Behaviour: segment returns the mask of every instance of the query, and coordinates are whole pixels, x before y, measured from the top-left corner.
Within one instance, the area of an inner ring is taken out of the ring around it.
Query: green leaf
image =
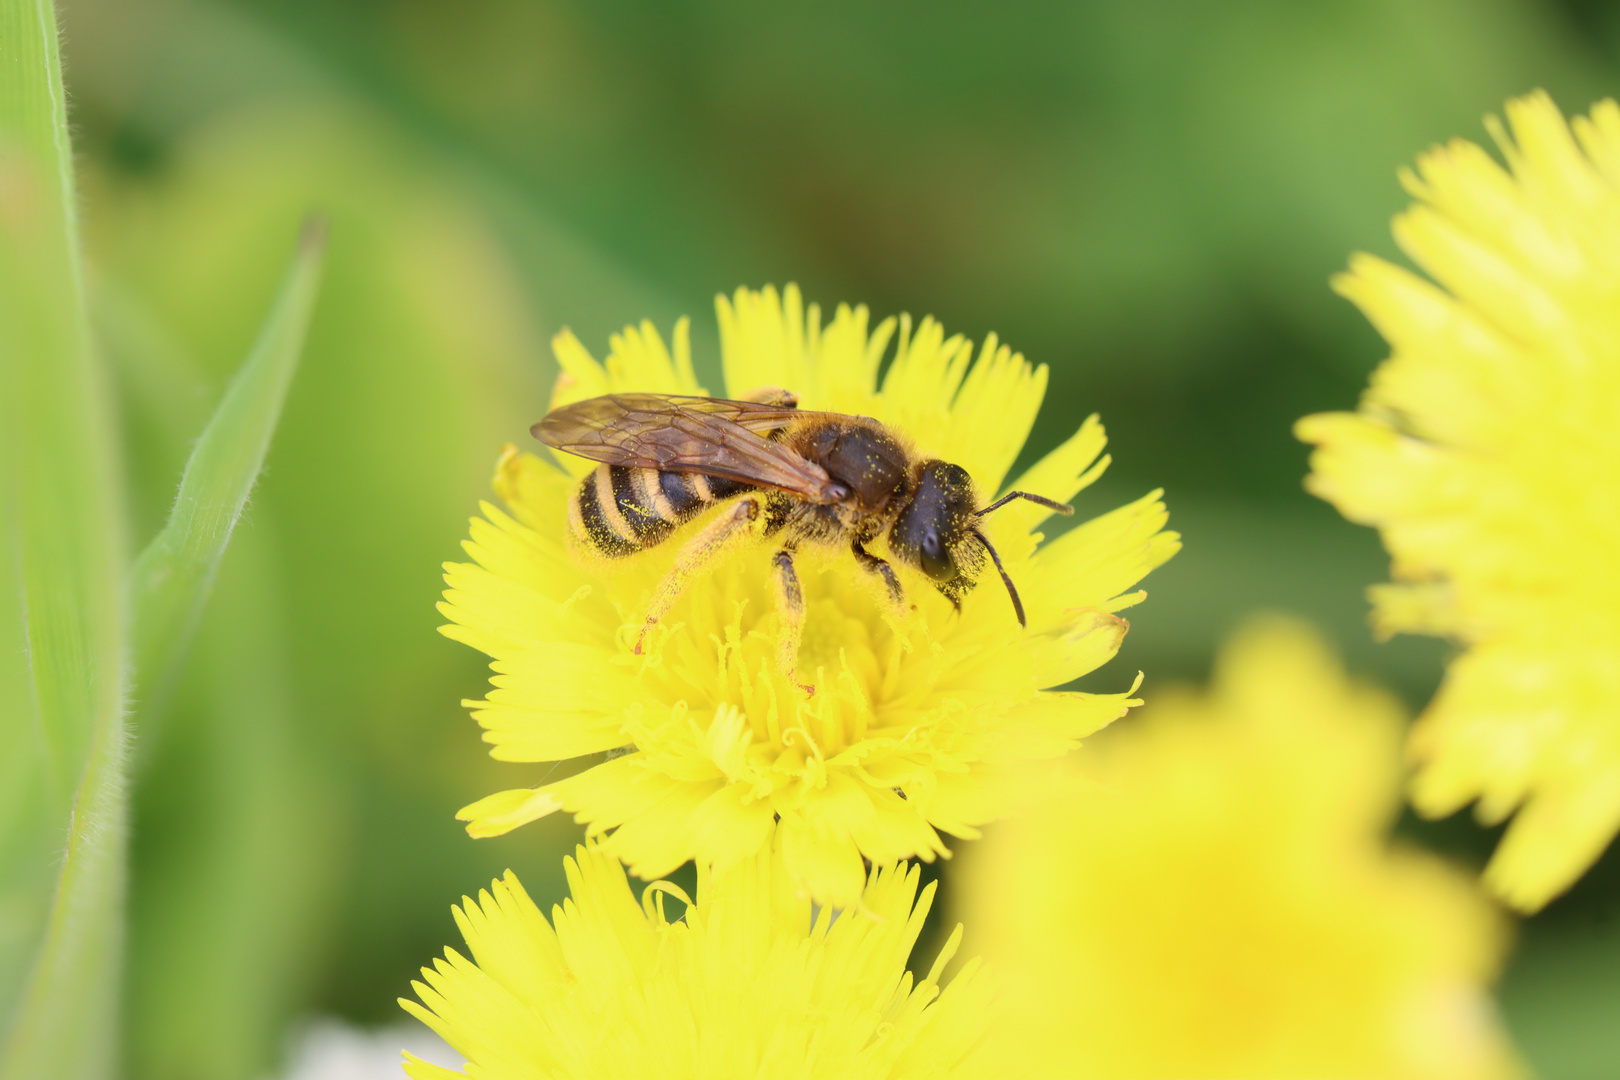
[[[129,583],[135,700],[143,735],[160,708],[201,614],[224,551],[260,472],[298,361],[316,296],[325,232],[324,222],[307,225],[277,300],[254,346],[201,435],[187,463],[167,525],[137,558]]]
[[[0,1077],[98,1077],[114,1072],[125,868],[123,771],[122,524],[105,398],[89,348],[72,167],[54,14],[49,0],[0,0]]]

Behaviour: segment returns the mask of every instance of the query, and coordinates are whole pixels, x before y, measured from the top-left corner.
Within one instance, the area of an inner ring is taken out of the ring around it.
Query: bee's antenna
[[[1075,513],[1072,505],[1061,503],[1043,496],[1023,491],[1011,491],[982,509],[975,512],[975,516],[984,516],[1016,499],[1023,499],[1040,505],[1058,514],[1067,516]]]
[[[1010,597],[1017,618],[1021,627],[1027,627],[1024,609],[1019,595],[1010,577],[1003,566],[998,554],[986,536],[975,528],[972,533],[983,545],[990,555],[1004,583]]]

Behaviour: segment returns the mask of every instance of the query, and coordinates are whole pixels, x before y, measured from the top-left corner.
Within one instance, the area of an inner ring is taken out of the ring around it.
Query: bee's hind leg
[[[885,560],[871,554],[865,550],[860,541],[856,540],[852,544],[851,549],[859,565],[865,570],[877,576],[884,584],[889,599],[897,611],[904,609],[904,593],[899,580],[892,566]]]
[[[686,587],[695,578],[708,570],[740,541],[748,537],[755,521],[762,517],[763,501],[758,495],[750,495],[739,500],[729,512],[724,512],[695,535],[681,548],[671,569],[658,584],[649,603],[643,625],[637,636],[633,652],[641,655],[648,634],[669,611]]]
[[[808,695],[814,696],[815,685],[797,682],[797,656],[802,638],[805,610],[803,594],[793,561],[793,550],[791,546],[785,546],[772,557],[777,589],[778,610],[782,626],[778,661],[782,671]]]
[[[784,408],[797,408],[799,399],[796,393],[774,385],[764,385],[756,388],[741,396],[740,400],[748,402]]]

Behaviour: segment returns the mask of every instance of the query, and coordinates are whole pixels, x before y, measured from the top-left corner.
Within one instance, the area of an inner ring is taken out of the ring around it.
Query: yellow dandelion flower
[[[1394,222],[1403,249],[1438,285],[1370,256],[1357,256],[1335,287],[1359,306],[1391,345],[1392,355],[1376,372],[1358,413],[1321,414],[1299,421],[1298,436],[1317,445],[1307,486],[1354,521],[1379,527],[1398,583],[1371,589],[1374,628],[1382,637],[1404,632],[1447,636],[1466,646],[1412,734],[1414,805],[1426,815],[1444,816],[1477,799],[1476,815],[1493,825],[1518,811],[1487,871],[1487,881],[1510,905],[1532,912],[1568,887],[1598,856],[1620,826],[1620,454],[1620,107],[1607,100],[1570,128],[1548,96],[1540,93],[1508,103],[1512,137],[1494,119],[1488,124],[1509,165],[1503,169],[1480,147],[1460,139],[1424,155],[1402,181],[1418,202]]]
[[[511,873],[454,911],[472,959],[450,950],[413,985],[422,1003],[399,1002],[468,1059],[464,1074],[407,1057],[406,1071],[414,1080],[698,1077],[843,1078],[985,1076],[997,1073],[991,1040],[995,987],[977,960],[968,962],[941,990],[941,973],[961,942],[959,926],[920,983],[905,967],[934,895],[932,882],[918,895],[916,865],[874,870],[865,888],[863,913],[813,912],[784,873],[781,852],[764,851],[721,872],[699,868],[696,904],[668,881],[650,885],[637,904],[621,866],[598,851],[582,847],[565,863],[572,899],[553,909],[550,924]],[[665,916],[666,896],[686,904],[684,916],[671,923]]]
[[[569,549],[568,507],[591,463],[561,454],[564,470],[508,447],[494,482],[507,510],[485,505],[465,547],[474,563],[447,565],[444,633],[492,656],[493,686],[484,701],[468,702],[498,760],[548,762],[607,752],[606,759],[555,783],[491,795],[460,812],[474,836],[496,835],[558,809],[568,811],[644,880],[662,877],[689,859],[725,866],[757,853],[780,829],[787,869],[814,900],[841,908],[857,902],[865,879],[863,857],[878,865],[948,854],[939,832],[967,838],[1001,812],[1001,778],[1010,762],[1060,754],[1137,703],[1129,695],[1048,692],[1112,658],[1128,626],[1118,613],[1144,598],[1132,586],[1179,548],[1157,492],[1083,524],[1043,547],[1035,529],[1051,511],[1022,501],[981,520],[1026,600],[1028,630],[1019,630],[1004,591],[986,586],[964,596],[959,617],[922,575],[897,564],[911,610],[900,613],[849,554],[800,563],[805,618],[797,674],[816,686],[808,697],[776,661],[782,632],[768,547],[740,550],[683,593],[638,656],[634,649],[651,594],[675,560],[680,538],[612,562]],[[829,323],[791,287],[719,299],[724,375],[732,398],[764,385],[794,390],[805,408],[871,416],[915,441],[917,452],[961,464],[982,493],[999,492],[1039,408],[1047,376],[991,337],[979,351],[932,320],[890,319],[871,329],[865,308],[840,307]],[[601,365],[566,332],[554,344],[562,371],[552,406],[623,391],[698,394],[683,320],[669,349],[650,324],[624,330]],[[1105,468],[1103,427],[1092,416],[1075,435],[1018,479],[1016,486],[1067,501]],[[878,367],[892,342],[893,356],[879,388]]]
[[[1020,1025],[1008,1035],[1033,1056],[1034,1075],[1074,1077],[1501,1077],[1517,1071],[1485,990],[1503,951],[1503,923],[1469,878],[1431,856],[1389,845],[1385,835],[1399,807],[1401,713],[1388,695],[1349,682],[1336,660],[1309,628],[1279,619],[1251,625],[1223,649],[1209,693],[1160,692],[1144,713],[1068,762],[1033,812],[1003,825],[969,854],[967,915],[1005,986],[1007,1015]]]

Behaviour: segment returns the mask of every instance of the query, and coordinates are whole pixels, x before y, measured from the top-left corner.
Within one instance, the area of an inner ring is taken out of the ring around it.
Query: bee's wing
[[[721,477],[748,484],[776,488],[818,503],[832,502],[832,481],[824,469],[788,448],[757,433],[781,427],[802,415],[796,409],[717,399],[654,394],[620,394],[592,398],[557,409],[531,428],[532,435],[552,448],[606,464]]]
[[[765,403],[747,400],[736,400],[699,397],[671,397],[664,400],[676,402],[683,408],[695,410],[724,418],[755,431],[763,433],[778,429],[795,420],[832,417],[840,414],[798,409],[795,404]],[[631,398],[654,397],[658,395],[623,395]]]

